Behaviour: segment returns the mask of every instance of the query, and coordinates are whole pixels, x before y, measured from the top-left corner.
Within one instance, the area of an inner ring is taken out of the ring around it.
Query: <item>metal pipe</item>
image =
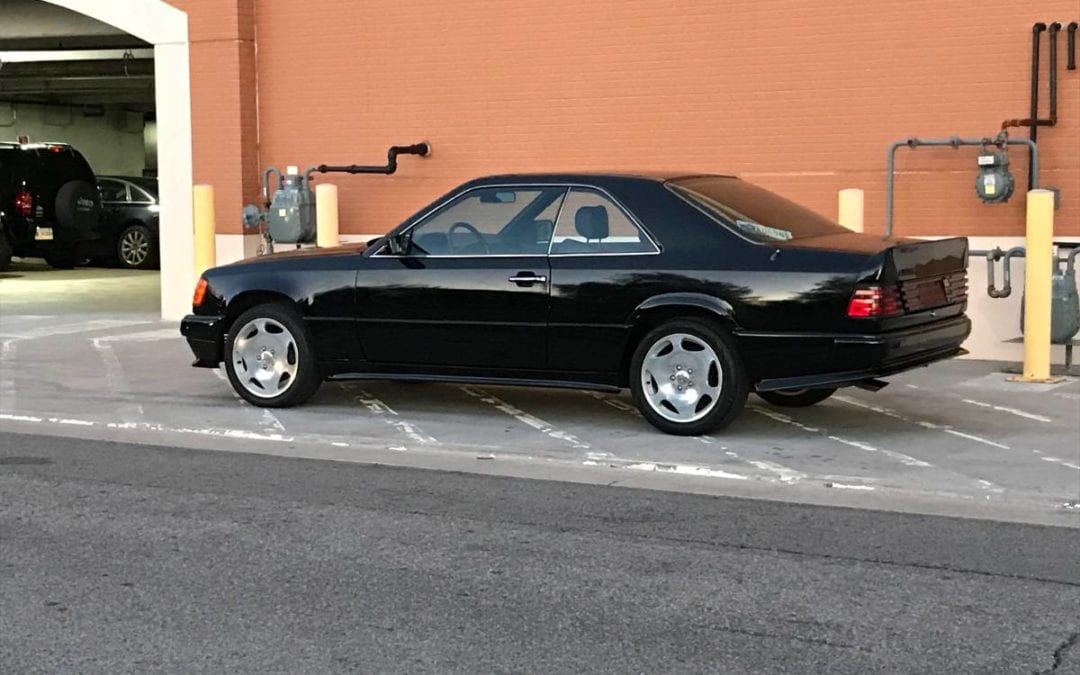
[[[1025,249],[1021,247],[1014,247],[1005,252],[999,247],[986,252],[988,267],[987,275],[988,281],[988,296],[996,299],[1009,297],[1011,293],[1011,269],[1010,262],[1012,257],[1025,257]],[[1003,266],[1003,288],[999,291],[996,287],[995,279],[994,264],[998,259],[1004,259]]]
[[[328,165],[324,164],[311,167],[305,173],[305,180],[309,179],[311,174],[316,172],[320,173],[337,172],[353,174],[382,174],[387,175],[395,173],[397,168],[397,157],[401,154],[417,155],[423,157],[430,154],[430,145],[424,141],[420,143],[406,146],[392,146],[387,153],[387,164],[382,166],[348,165]]]
[[[1067,25],[1067,70],[1076,70],[1076,34],[1077,30],[1080,25],[1075,20]]]
[[[1029,138],[1034,144],[1037,140],[1038,118],[1038,91],[1040,56],[1040,33],[1047,28],[1045,23],[1040,22],[1033,25],[1031,78]],[[1029,190],[1031,181],[1031,173],[1029,168]]]
[[[937,139],[925,140],[912,137],[906,140],[893,142],[890,146],[887,159],[886,207],[885,224],[885,240],[892,236],[893,224],[895,168],[895,153],[898,148],[907,146],[913,149],[922,146],[946,146],[956,148],[963,146],[1008,145],[1025,145],[1029,147],[1031,158],[1030,166],[1031,172],[1031,181],[1036,190],[1039,184],[1039,156],[1037,147],[1034,142],[1029,139],[1013,139],[1000,135],[995,139],[985,138],[977,140],[973,139],[963,139],[957,136],[946,139]]]
[[[277,174],[277,189],[281,189],[283,177],[280,171],[274,167],[269,167],[264,171],[262,185],[263,196],[266,207],[269,207],[271,202],[271,198],[269,190],[269,177],[271,173]]]

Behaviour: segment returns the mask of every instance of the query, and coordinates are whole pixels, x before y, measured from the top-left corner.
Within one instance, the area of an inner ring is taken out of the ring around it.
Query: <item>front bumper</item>
[[[195,367],[216,368],[223,359],[224,319],[220,316],[210,316],[188,315],[180,323],[180,333],[187,338],[189,346],[196,358],[192,365]]]
[[[967,353],[960,346],[971,332],[971,322],[965,315],[956,318],[927,325],[888,333],[859,335],[838,335],[830,337],[829,361],[845,368],[811,374],[763,379],[755,384],[756,391],[847,386],[887,376]]]

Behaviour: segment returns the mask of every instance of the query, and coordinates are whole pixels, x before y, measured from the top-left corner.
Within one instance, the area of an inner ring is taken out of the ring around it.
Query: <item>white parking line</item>
[[[276,415],[268,408],[262,408],[262,423],[264,432],[272,435],[287,432],[286,428]],[[218,378],[230,385],[230,391],[234,397],[242,407],[248,407],[250,404],[231,388],[231,383],[222,365],[211,370]]]
[[[355,400],[365,406],[374,414],[380,417],[384,423],[400,432],[413,441],[425,445],[439,445],[439,440],[425,433],[414,424],[401,419],[399,414],[392,408],[369,392],[361,389],[356,396]]]
[[[480,389],[469,386],[460,386],[459,389],[468,395],[490,405],[504,413],[548,436],[567,443],[578,449],[589,449],[590,445],[580,440],[570,433],[555,427],[547,422],[528,413]]]
[[[685,475],[742,480],[749,480],[748,476],[728,472],[707,467],[677,464],[664,464],[649,462],[640,462],[621,466],[627,469],[641,471],[674,473]]]
[[[639,419],[643,418],[642,413],[636,407],[610,395],[606,395],[600,392],[590,391],[588,394],[592,397],[617,410],[634,416]],[[707,435],[700,435],[691,438],[701,443],[709,445],[713,444],[715,439]]]
[[[108,340],[101,338],[95,338],[91,340],[102,361],[105,371],[105,381],[113,400],[122,399],[128,394],[128,388],[122,365],[115,351]],[[142,412],[141,407],[131,403],[126,403],[119,406],[120,418],[125,422],[131,422],[141,417]]]
[[[1046,423],[1052,423],[1052,418],[1042,415],[1027,412],[1019,409],[1001,406],[989,403],[982,402],[970,399],[962,399],[963,402],[980,407],[995,410],[993,411],[1003,412],[1024,418]]]
[[[1011,450],[1010,446],[972,434],[956,430],[949,426],[942,425],[927,421],[914,419],[892,410],[885,408],[868,404],[845,396],[832,396],[834,400],[871,411],[931,430],[935,430],[993,447],[1005,450]]]
[[[1067,461],[1056,457],[1044,455],[1043,453],[1039,453],[1043,461],[1059,464],[1075,470],[1080,470],[1080,464]]]
[[[810,433],[824,436],[830,440],[862,450],[881,454],[896,460],[905,465],[919,467],[932,467],[930,463],[893,450],[877,447],[862,441],[847,439],[830,434],[824,429],[805,425],[786,415],[754,405],[747,407],[762,415],[782,423],[799,428]]]
[[[782,483],[794,483],[806,477],[806,474],[769,461],[759,460],[746,460],[752,465],[762,470],[776,474]]]
[[[14,410],[16,403],[16,387],[14,379],[15,367],[15,351],[16,339],[12,338],[0,341],[0,411]]]

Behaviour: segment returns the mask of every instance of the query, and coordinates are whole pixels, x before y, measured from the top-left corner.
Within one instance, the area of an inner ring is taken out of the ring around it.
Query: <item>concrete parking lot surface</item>
[[[94,291],[71,299],[59,294],[31,304],[18,284],[57,282],[29,275],[0,282],[0,429],[15,431],[508,474],[832,504],[843,504],[1072,525],[1080,524],[1080,386],[1075,377],[1050,386],[1008,383],[999,363],[954,360],[892,378],[890,386],[876,394],[849,388],[813,409],[780,409],[751,396],[746,411],[730,428],[706,438],[681,438],[660,434],[640,418],[628,396],[588,392],[442,384],[412,384],[381,381],[326,383],[309,405],[270,412],[241,402],[219,371],[190,368],[191,355],[174,326],[135,306],[108,312],[92,302]],[[145,275],[129,275],[126,282],[145,291],[154,281]],[[79,270],[61,274],[95,276]]]

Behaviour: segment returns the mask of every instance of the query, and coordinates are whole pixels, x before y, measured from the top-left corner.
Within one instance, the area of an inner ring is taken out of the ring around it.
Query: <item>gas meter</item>
[[[1009,169],[1009,160],[1007,151],[1003,147],[999,150],[984,150],[978,157],[979,174],[976,183],[976,188],[979,198],[985,203],[1006,202],[1012,196],[1015,186],[1015,180]]]

